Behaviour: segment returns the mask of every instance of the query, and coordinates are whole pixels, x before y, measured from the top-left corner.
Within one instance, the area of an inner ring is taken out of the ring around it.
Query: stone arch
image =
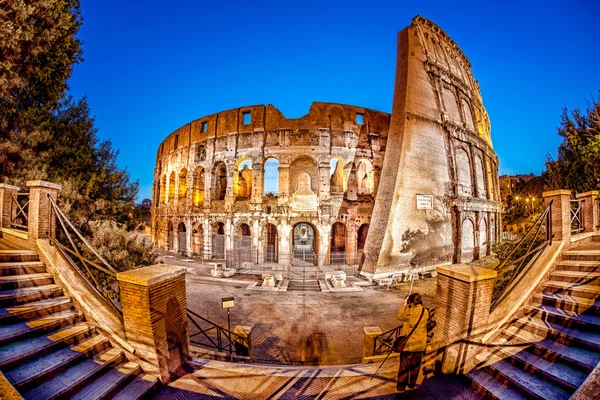
[[[471,110],[471,106],[464,97],[461,101],[464,119],[466,127],[472,131],[474,131],[474,123],[473,114]]]
[[[347,229],[344,223],[340,222],[337,222],[332,225],[331,231],[330,242],[330,264],[345,264],[347,232]]]
[[[373,166],[370,160],[366,159],[362,159],[358,161],[356,170],[357,188],[357,193],[366,195],[373,194],[374,190],[374,171]]]
[[[486,198],[485,181],[485,177],[484,166],[480,155],[475,155],[475,171],[477,188],[478,198]]]
[[[234,191],[234,195],[236,199],[247,199],[251,197],[252,191],[252,161],[246,157],[242,157],[237,160],[234,166],[233,179]]]
[[[204,168],[200,166],[195,168],[193,173],[192,196],[193,206],[198,207],[203,207],[204,203],[205,193],[205,177]]]
[[[198,145],[196,149],[195,157],[195,161],[196,163],[205,161],[206,159],[206,148],[202,145]]]
[[[298,187],[298,178],[301,173],[305,172],[310,176],[311,186],[311,191],[314,193],[318,193],[318,187],[319,183],[317,163],[313,157],[307,156],[299,156],[294,159],[290,164],[290,179],[289,186],[292,191],[297,191]]]
[[[479,252],[480,256],[484,256],[487,254],[488,244],[489,239],[488,238],[487,227],[487,223],[485,217],[481,217],[479,225]]]
[[[168,198],[169,202],[173,201],[175,197],[176,185],[176,175],[174,171],[172,171],[169,178]]]
[[[456,148],[456,173],[458,188],[458,195],[467,196],[472,196],[472,186],[471,163],[470,158],[467,150],[462,147]]]
[[[252,243],[252,233],[250,225],[245,222],[241,222],[236,228],[235,235],[235,244],[234,242],[236,248],[242,248],[251,247]]]
[[[444,86],[442,90],[443,94],[443,99],[446,113],[449,119],[455,123],[460,123],[461,121],[456,96],[450,87]]]
[[[184,168],[180,171],[179,177],[178,188],[178,199],[181,200],[186,198],[187,192],[188,183],[187,182],[187,170],[188,169]]]
[[[166,173],[160,181],[160,202],[165,203],[167,202],[167,176]]]
[[[319,264],[316,255],[319,254],[319,233],[316,227],[312,223],[306,222],[298,222],[292,226],[292,239],[293,257],[309,262],[311,262],[315,265]]]
[[[274,157],[268,157],[265,161],[263,165],[263,188],[264,195],[271,193],[277,196],[279,191],[279,161]]]
[[[264,252],[265,254],[265,262],[278,263],[278,233],[277,226],[271,223],[267,223],[263,231],[263,242],[265,246]]]
[[[461,262],[466,263],[470,262],[474,259],[475,237],[475,225],[472,219],[468,218],[464,218],[462,222],[461,258]]]
[[[225,259],[225,225],[222,221],[217,221],[212,224],[212,257],[216,259]]]
[[[187,230],[184,222],[180,222],[178,225],[178,252],[183,254],[187,253]]]
[[[227,189],[227,170],[224,162],[216,162],[214,169],[213,178],[214,176],[213,193],[213,199],[218,201],[220,200],[224,200],[226,195]]]
[[[174,229],[172,221],[169,221],[167,225],[167,240],[168,250],[171,251],[175,251],[175,247],[174,238],[175,236]]]
[[[348,174],[345,167],[345,160],[341,157],[332,157],[330,161],[330,193],[344,193],[347,191],[348,179]]]
[[[366,243],[367,234],[368,232],[369,226],[370,225],[365,223],[360,226],[357,232],[357,250],[358,252],[362,252]]]
[[[204,234],[202,221],[196,221],[192,226],[192,253],[196,255],[203,255],[204,251],[203,252],[204,244]]]

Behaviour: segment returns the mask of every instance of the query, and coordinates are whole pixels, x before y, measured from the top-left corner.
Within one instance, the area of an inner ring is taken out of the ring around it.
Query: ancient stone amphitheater
[[[273,105],[245,106],[199,118],[174,131],[159,145],[155,168],[153,230],[154,243],[158,247],[210,259],[222,259],[232,250],[253,248],[253,261],[290,263],[292,257],[310,258],[317,265],[338,264],[361,265],[363,273],[368,275],[417,265],[422,266],[470,260],[487,254],[499,230],[498,161],[491,144],[489,120],[467,58],[455,43],[436,25],[422,18],[413,20],[414,30],[401,37],[393,115],[357,106],[315,102],[302,118],[288,119]],[[409,48],[415,50],[409,55],[401,53]]]

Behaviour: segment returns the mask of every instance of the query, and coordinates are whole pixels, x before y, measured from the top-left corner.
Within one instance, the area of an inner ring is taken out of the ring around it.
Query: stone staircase
[[[158,385],[158,379],[143,372],[139,364],[129,362],[122,351],[112,347],[108,339],[91,324],[85,321],[84,316],[75,308],[71,299],[66,296],[40,261],[37,252],[29,250],[0,250],[0,371],[25,399],[51,399],[60,398],[83,399],[136,399],[149,396]]]
[[[481,366],[467,374],[475,388],[487,398],[506,399],[539,399],[550,400],[567,399],[574,393],[600,361],[600,241],[564,252],[540,292],[535,294],[532,303],[527,306],[524,315],[511,323],[503,332],[499,342],[504,344],[476,357]]]

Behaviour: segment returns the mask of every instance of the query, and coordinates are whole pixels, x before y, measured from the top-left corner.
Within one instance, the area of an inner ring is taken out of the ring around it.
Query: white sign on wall
[[[433,196],[431,195],[416,195],[417,207],[418,210],[423,209],[433,209]]]

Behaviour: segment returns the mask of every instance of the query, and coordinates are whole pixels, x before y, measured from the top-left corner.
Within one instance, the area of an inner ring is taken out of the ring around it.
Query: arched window
[[[234,172],[234,193],[237,198],[242,199],[246,199],[251,197],[252,191],[252,161],[246,158],[242,158],[237,161],[235,165]]]
[[[458,195],[467,196],[472,196],[472,188],[471,169],[471,165],[469,156],[466,151],[462,148],[458,148],[456,152],[456,168],[458,188]]]
[[[346,172],[344,169],[344,164],[342,159],[337,158],[333,158],[330,162],[330,172],[331,176],[330,181],[330,193],[344,193],[347,189],[347,177]]]
[[[307,193],[313,193],[311,186],[311,177],[308,173],[304,172],[298,176],[298,185],[296,193],[300,194]]]
[[[169,182],[168,199],[170,203],[170,201],[174,200],[175,196],[176,188],[176,176],[174,171],[170,173]]]
[[[193,180],[193,184],[192,195],[193,205],[196,207],[202,207],[204,203],[204,180],[205,178],[204,173],[204,169],[201,167],[196,167],[194,171]]]
[[[374,181],[373,166],[369,160],[359,160],[356,173],[357,182],[358,194],[373,194],[374,188]]]
[[[475,158],[475,168],[477,188],[478,193],[478,197],[482,198],[486,198],[485,177],[484,168],[483,163],[480,156],[478,154]]]
[[[264,196],[270,193],[276,196],[278,195],[279,183],[279,164],[278,160],[273,158],[269,158],[264,164],[263,176],[264,188]]]
[[[462,227],[462,257],[461,262],[465,263],[473,260],[473,254],[475,243],[475,232],[473,224],[470,219],[464,219]]]
[[[179,175],[179,184],[178,199],[182,200],[183,198],[184,200],[187,194],[187,169],[183,168],[185,169],[182,169]]]
[[[487,230],[487,224],[485,218],[480,218],[479,233],[480,256],[485,256],[487,252],[488,241]]]
[[[167,191],[167,177],[168,176],[164,175],[160,183],[160,202],[165,203],[167,202],[167,195],[166,197]]]
[[[346,238],[347,236],[346,227],[342,222],[337,222],[333,224],[331,231],[330,254],[330,264],[345,264],[345,260]]]
[[[227,185],[227,176],[226,167],[223,162],[219,162],[216,166],[214,171],[214,200],[224,200],[226,195]]]
[[[206,150],[204,146],[200,145],[199,145],[196,150],[195,159],[196,162],[201,162],[206,160]]]

